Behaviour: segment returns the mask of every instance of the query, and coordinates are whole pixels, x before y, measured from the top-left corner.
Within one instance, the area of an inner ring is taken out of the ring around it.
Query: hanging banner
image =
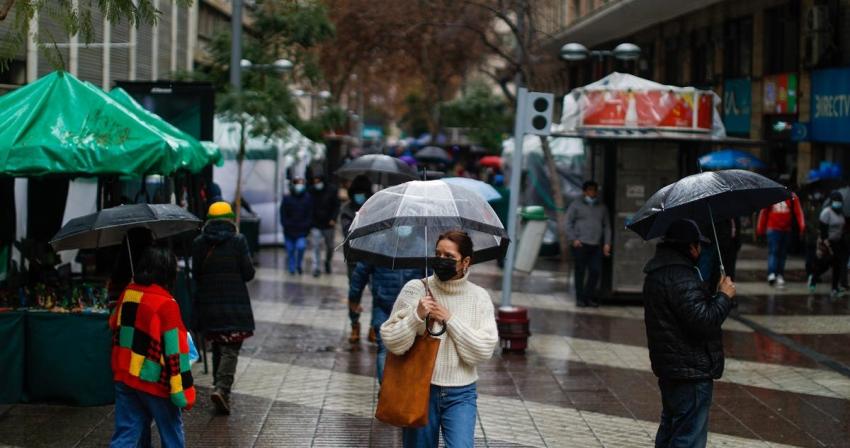
[[[727,133],[743,135],[749,135],[751,122],[752,98],[752,84],[749,78],[728,79],[724,82],[723,103],[723,119]]]
[[[590,91],[582,98],[583,106],[582,126],[586,127],[659,129],[670,130],[686,130],[704,132],[711,132],[713,112],[713,95],[709,92],[695,90],[679,91],[671,90],[630,91],[624,90]]]
[[[812,72],[812,95],[810,132],[809,139],[816,141],[829,142],[850,143],[850,90],[850,69],[826,69]]]
[[[792,73],[764,77],[764,115],[777,114],[794,114],[798,113],[797,103],[798,93],[798,82],[797,75]]]

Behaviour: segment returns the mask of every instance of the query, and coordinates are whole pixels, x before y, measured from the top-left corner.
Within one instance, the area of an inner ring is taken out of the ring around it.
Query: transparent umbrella
[[[462,187],[440,181],[412,181],[377,192],[363,205],[354,220],[344,245],[346,257],[350,262],[363,261],[391,268],[416,268],[427,267],[427,260],[434,256],[436,240],[441,233],[451,230],[462,230],[467,232],[473,240],[474,250],[472,262],[477,263],[504,257],[509,241],[506,233],[493,209],[478,193]]]

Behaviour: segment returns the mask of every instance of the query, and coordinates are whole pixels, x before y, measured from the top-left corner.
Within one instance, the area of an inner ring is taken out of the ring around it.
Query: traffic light
[[[529,92],[526,94],[525,107],[525,132],[529,134],[542,135],[549,135],[552,119],[554,99],[554,95],[550,93],[534,92]]]

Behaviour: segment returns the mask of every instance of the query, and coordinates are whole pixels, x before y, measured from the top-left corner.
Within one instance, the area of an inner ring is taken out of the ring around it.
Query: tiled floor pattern
[[[514,304],[531,308],[537,320],[528,355],[500,355],[481,367],[477,446],[504,447],[651,447],[658,413],[657,395],[641,331],[643,312],[639,306],[576,308],[566,293],[565,275],[540,270],[517,281]],[[188,446],[232,446],[324,446],[331,447],[400,446],[399,431],[372,419],[377,392],[370,349],[347,350],[345,307],[347,280],[344,275],[291,277],[273,268],[263,267],[251,287],[259,330],[243,349],[234,395],[235,413],[229,418],[213,416],[207,396],[210,377],[195,367],[201,398],[197,407],[185,415]],[[764,349],[788,352],[780,346],[752,343],[752,329],[730,319],[724,327],[742,358],[728,360],[725,378],[716,384],[710,440],[711,446],[737,447],[764,446],[850,446],[850,379],[784,353],[766,363],[750,352]],[[105,446],[112,431],[111,407],[83,408],[43,405],[19,405],[0,409],[0,446]],[[831,338],[841,345],[846,322],[834,315],[847,315],[841,304],[789,295],[760,298],[742,305],[743,310],[764,325],[795,337]],[[476,266],[475,280],[490,290],[498,301],[499,271],[492,265]],[[278,262],[278,256],[262,260],[265,267]],[[762,316],[763,310],[776,311],[777,316]]]

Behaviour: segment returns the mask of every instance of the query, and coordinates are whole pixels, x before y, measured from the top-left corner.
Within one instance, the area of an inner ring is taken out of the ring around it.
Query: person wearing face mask
[[[709,240],[702,235],[696,223],[691,220],[678,220],[669,227],[653,258],[646,264],[644,271],[646,275],[643,287],[646,332],[652,371],[658,378],[662,404],[661,420],[656,437],[655,447],[706,447],[709,414],[713,391],[713,381],[721,377],[724,367],[724,355],[721,326],[735,304],[736,287],[729,277],[721,277],[716,293],[709,292],[701,277],[697,264],[702,248],[701,244],[710,244]]]
[[[846,221],[843,212],[843,196],[837,192],[833,192],[830,196],[829,206],[823,209],[820,215],[819,220],[820,236],[826,247],[831,254],[832,268],[832,297],[835,298],[844,294],[845,290],[839,286],[841,281],[846,275],[848,256],[848,251],[843,238]]]
[[[420,279],[407,283],[398,296],[389,319],[381,327],[381,336],[389,351],[400,356],[409,350],[418,334],[424,334],[426,317],[446,327],[446,332],[439,337],[441,341],[431,382],[428,424],[422,428],[403,428],[403,447],[437,447],[441,429],[446,447],[473,446],[477,411],[477,366],[491,358],[498,343],[498,334],[492,301],[488,292],[467,279],[473,253],[473,243],[468,234],[461,231],[449,231],[439,236],[435,252],[436,257],[428,263],[435,273],[426,279],[428,290]]]
[[[372,184],[368,177],[364,176],[358,176],[352,182],[347,191],[349,199],[343,206],[340,213],[340,223],[344,239],[348,236],[349,230],[357,212],[372,194]],[[353,344],[358,343],[360,339],[360,316],[363,309],[359,301],[355,302],[349,301],[349,318],[351,325],[351,334],[348,341]],[[350,287],[353,272],[355,268],[356,264],[347,264],[347,273]],[[370,342],[375,342],[376,338],[373,331],[370,330],[369,338]]]
[[[829,269],[831,262],[828,258],[828,250],[820,237],[820,225],[819,223],[821,211],[829,204],[824,204],[824,194],[820,191],[813,191],[808,195],[806,203],[804,205],[804,216],[806,221],[805,242],[806,255],[805,266],[808,280],[807,282],[810,293],[814,293],[819,282],[821,275]]]
[[[284,233],[288,264],[288,270],[290,274],[303,274],[303,258],[307,243],[307,236],[310,230],[313,218],[313,204],[311,195],[306,192],[306,182],[304,177],[297,176],[292,179],[289,195],[284,196],[280,209],[280,218]]]
[[[338,191],[335,185],[325,182],[324,176],[319,175],[313,177],[311,192],[313,203],[313,219],[311,233],[311,243],[313,247],[313,276],[318,278],[321,274],[322,260],[322,246],[324,243],[324,273],[331,274],[331,262],[335,246],[335,228],[340,210],[340,203]]]
[[[611,247],[611,230],[608,209],[598,198],[598,184],[593,181],[588,181],[583,184],[583,198],[573,201],[566,213],[567,227],[566,231],[568,239],[572,242],[572,252],[574,259],[574,281],[576,293],[577,306],[598,306],[595,296],[595,291],[602,271],[602,257],[610,257]]]
[[[364,290],[368,284],[373,297],[372,308],[371,330],[375,333],[375,341],[377,345],[376,374],[378,381],[382,381],[387,352],[380,333],[380,328],[388,319],[399,293],[408,282],[425,277],[425,271],[421,269],[393,269],[377,266],[364,262],[358,262],[351,276],[348,297],[350,303],[360,304]],[[391,244],[401,245],[410,244],[411,239],[416,237],[411,226],[399,226],[394,230],[395,236],[391,238]]]

